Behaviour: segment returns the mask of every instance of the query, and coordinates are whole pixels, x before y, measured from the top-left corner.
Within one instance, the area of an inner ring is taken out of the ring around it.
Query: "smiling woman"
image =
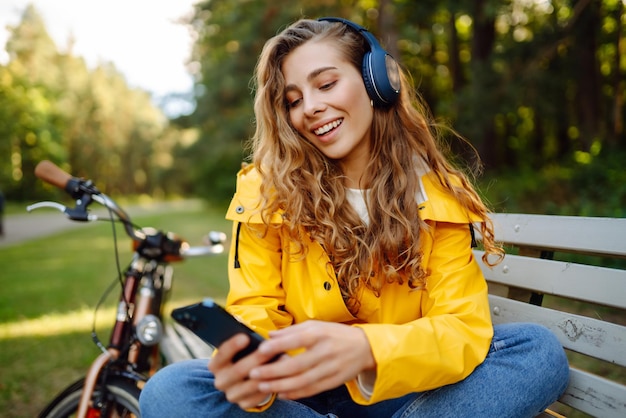
[[[228,310],[266,339],[255,351],[237,361],[238,353],[249,345],[248,337],[240,333],[220,344],[211,361],[195,360],[168,365],[148,381],[141,395],[141,413],[146,418],[166,416],[251,417],[261,410],[266,417],[294,417],[357,416],[361,417],[502,416],[530,417],[538,414],[564,391],[568,377],[567,359],[557,339],[546,328],[532,324],[492,326],[485,279],[473,255],[474,225],[479,225],[488,265],[497,264],[504,252],[495,242],[488,210],[465,175],[451,165],[438,147],[437,131],[406,77],[364,28],[342,19],[299,20],[266,42],[256,67],[255,132],[252,143],[252,163],[239,172],[235,195],[226,216],[233,224],[233,241],[230,248]],[[381,77],[391,86],[381,98]],[[547,376],[545,363],[552,366]]]
[[[374,114],[372,102],[366,91],[358,69],[345,58],[346,54],[338,49],[329,47],[330,40],[321,40],[303,44],[286,57],[282,67],[286,85],[285,90],[289,119],[293,127],[307,140],[328,158],[339,161],[340,166],[348,181],[348,187],[363,188],[360,184],[367,160],[362,157],[370,153],[370,131]]]

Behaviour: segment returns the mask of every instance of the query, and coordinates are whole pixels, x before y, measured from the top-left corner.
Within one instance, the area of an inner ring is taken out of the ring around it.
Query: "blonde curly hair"
[[[418,214],[419,174],[415,162],[421,158],[436,175],[442,185],[469,211],[481,217],[481,231],[485,252],[484,261],[491,265],[499,262],[503,255],[503,249],[496,244],[488,210],[465,175],[453,167],[438,147],[439,129],[401,69],[401,93],[397,103],[387,108],[375,107],[371,135],[371,154],[366,171],[365,183],[369,191],[366,201],[371,221],[366,225],[347,201],[345,179],[337,162],[329,159],[308,141],[302,138],[290,123],[285,96],[285,81],[281,70],[284,60],[295,48],[309,41],[330,41],[360,71],[362,59],[368,47],[363,37],[343,24],[301,19],[267,41],[259,58],[255,73],[256,91],[254,107],[256,118],[256,130],[251,142],[252,160],[261,176],[262,213],[267,225],[272,214],[281,211],[285,221],[279,228],[286,228],[290,238],[295,244],[294,254],[304,255],[307,236],[321,244],[329,256],[348,308],[353,314],[359,310],[358,291],[363,283],[377,295],[385,283],[406,283],[413,288],[423,287],[427,274],[421,264],[420,236],[428,227]],[[497,262],[489,263],[489,255],[497,255]]]

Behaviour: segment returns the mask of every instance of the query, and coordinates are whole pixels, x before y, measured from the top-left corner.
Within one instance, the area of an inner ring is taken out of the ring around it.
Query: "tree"
[[[0,134],[8,152],[2,154],[3,180],[7,182],[4,186],[7,198],[25,198],[40,189],[32,174],[35,166],[40,159],[60,156],[62,152],[57,120],[52,115],[52,104],[47,86],[52,83],[57,71],[48,64],[57,54],[55,46],[46,32],[42,19],[33,7],[29,5],[24,12],[22,22],[13,29],[6,48],[11,60],[3,70],[2,84],[0,88],[4,90],[3,99],[0,103],[0,112],[3,121]]]
[[[155,164],[153,157],[155,150],[167,148],[158,146],[166,130],[168,122],[163,113],[152,104],[148,93],[128,86],[124,77],[111,63],[101,63],[94,69],[87,68],[83,59],[72,55],[71,50],[66,53],[59,53],[47,33],[44,23],[34,8],[30,6],[24,10],[21,22],[13,28],[6,47],[10,59],[6,67],[0,67],[0,151],[0,180],[8,198],[25,199],[42,194],[42,183],[34,177],[34,166],[43,159],[50,159],[72,174],[94,179],[103,191],[113,193],[150,193],[157,187],[162,193],[167,191],[156,185],[155,178],[163,176],[160,171],[171,170],[171,162]],[[167,142],[183,136],[174,129],[168,129]]]

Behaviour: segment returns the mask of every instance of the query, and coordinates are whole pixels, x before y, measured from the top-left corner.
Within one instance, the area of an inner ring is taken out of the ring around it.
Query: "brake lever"
[[[46,201],[41,201],[43,202],[38,202],[31,205],[28,205],[26,208],[27,211],[30,212],[34,210],[42,208],[47,207],[53,208],[58,210],[61,212],[65,213],[66,209],[67,209],[66,206],[56,202]]]
[[[57,210],[67,215],[69,219],[77,221],[94,221],[98,219],[97,215],[92,215],[88,213],[84,210],[78,209],[71,209],[59,203],[50,201],[43,201],[27,206],[26,209],[28,212],[32,212],[34,210],[42,208],[52,208]]]

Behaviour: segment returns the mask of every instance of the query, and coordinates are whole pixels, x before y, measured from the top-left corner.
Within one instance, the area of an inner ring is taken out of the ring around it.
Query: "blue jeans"
[[[141,393],[140,406],[143,418],[166,417],[210,417],[247,418],[255,417],[296,418],[315,418],[324,417],[355,418],[466,417],[534,417],[552,403],[563,393],[568,383],[569,371],[567,359],[561,345],[553,334],[544,327],[533,324],[505,324],[495,326],[493,339],[486,360],[474,370],[472,374],[460,382],[425,392],[411,393],[399,398],[384,401],[368,406],[359,405],[353,402],[344,386],[298,401],[276,400],[270,408],[261,413],[250,413],[227,401],[223,393],[214,388],[212,375],[207,368],[207,360],[192,360],[172,364],[162,369],[149,380]]]

